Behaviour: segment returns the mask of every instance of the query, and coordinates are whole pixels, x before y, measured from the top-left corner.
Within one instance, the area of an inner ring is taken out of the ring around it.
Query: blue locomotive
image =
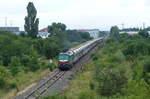
[[[88,41],[76,47],[70,49],[66,52],[61,53],[59,54],[59,58],[58,65],[60,66],[58,66],[60,70],[68,70],[72,68],[74,64],[78,61],[92,49],[103,40],[103,38],[99,38],[97,39],[93,39],[95,40]]]

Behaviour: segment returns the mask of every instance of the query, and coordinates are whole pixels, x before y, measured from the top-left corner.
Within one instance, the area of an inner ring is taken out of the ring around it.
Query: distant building
[[[0,30],[3,31],[7,31],[12,32],[16,34],[19,34],[20,33],[19,28],[20,27],[0,27]]]
[[[99,29],[81,29],[76,31],[83,32],[88,32],[89,33],[91,37],[96,38],[100,37],[99,36]]]
[[[126,33],[130,35],[133,35],[138,34],[138,31],[126,31],[128,32],[124,31],[120,31],[122,32],[118,32],[121,34]]]
[[[126,33],[130,35],[133,35],[138,34],[139,31],[130,31],[124,32],[126,31],[122,31],[118,33],[122,34],[125,33]],[[148,31],[149,36],[150,38],[150,31]]]
[[[49,37],[50,33],[46,32],[38,32],[37,38],[38,37],[44,38],[44,39]]]
[[[40,32],[48,32],[48,28],[44,28],[40,30],[38,31]]]
[[[44,28],[40,30],[39,31],[37,37],[40,37],[44,39],[49,37],[50,33],[48,33],[48,28]]]

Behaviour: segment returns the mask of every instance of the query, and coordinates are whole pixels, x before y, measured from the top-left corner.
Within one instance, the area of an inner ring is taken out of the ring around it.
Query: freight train
[[[61,70],[67,70],[71,69],[76,62],[77,62],[84,56],[88,53],[96,46],[98,46],[96,45],[103,41],[103,38],[99,38],[97,39],[93,39],[95,40],[88,41],[76,47],[70,49],[66,52],[63,52],[59,54],[58,64],[58,68]]]

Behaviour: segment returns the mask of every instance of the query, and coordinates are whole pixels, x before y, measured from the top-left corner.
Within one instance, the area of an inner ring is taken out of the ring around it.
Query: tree
[[[49,25],[48,28],[48,32],[51,33],[51,38],[49,39],[53,38],[54,41],[58,41],[57,42],[56,44],[57,44],[59,48],[63,48],[66,44],[67,39],[66,36],[66,25],[62,23],[52,23],[52,25]],[[52,42],[51,44],[53,44]]]
[[[86,40],[90,40],[91,38],[89,33],[87,32],[79,32],[81,37],[82,38]]]
[[[110,32],[110,34],[111,38],[112,38],[117,41],[120,42],[120,41],[119,28],[116,26],[112,26]]]
[[[67,33],[67,40],[72,43],[73,42],[80,42],[80,40],[82,40],[81,36],[79,32],[75,30],[68,30],[66,31]]]
[[[35,71],[39,69],[40,67],[38,59],[38,55],[36,50],[35,50],[33,46],[30,48],[30,58],[28,58],[30,59],[26,58],[27,60],[25,61],[29,62],[27,64],[28,69],[29,67],[29,70],[34,72]]]
[[[29,34],[27,35],[33,38],[36,38],[38,33],[38,30],[39,20],[40,19],[36,18],[37,12],[36,8],[35,8],[33,3],[31,2],[30,1],[27,7],[27,12],[28,14],[25,18],[25,23],[24,27],[25,31]]]
[[[52,25],[48,26],[48,32],[51,33],[51,36],[60,36],[61,35],[60,32],[64,32],[66,29],[66,25],[62,23],[54,23],[56,22],[52,23]]]
[[[149,35],[146,29],[141,30],[139,31],[139,35],[141,35],[143,37],[148,38]]]

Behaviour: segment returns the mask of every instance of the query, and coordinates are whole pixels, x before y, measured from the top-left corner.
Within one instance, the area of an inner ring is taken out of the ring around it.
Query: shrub
[[[21,64],[19,58],[15,57],[12,57],[11,59],[11,63],[9,64],[12,75],[14,76],[21,71],[21,67],[20,69]]]
[[[148,43],[143,42],[145,41],[129,41],[124,44],[125,48],[124,46],[123,51],[124,55],[129,56],[137,56],[141,54],[142,55],[149,55],[150,53],[150,44]]]
[[[9,71],[7,70],[8,69],[2,66],[0,66],[0,88],[4,88],[4,87],[8,86],[8,83],[7,79],[11,77],[11,75]]]
[[[92,54],[91,57],[93,58],[93,62],[94,61],[98,60],[98,56],[96,54]]]
[[[135,60],[132,64],[131,66],[132,72],[132,79],[138,81],[141,79],[142,79],[143,75],[143,67],[142,66],[143,62]]]
[[[143,75],[146,82],[150,85],[150,57],[146,57],[148,58],[144,61],[143,68]]]
[[[27,66],[29,67],[29,70],[34,71],[38,70],[40,68],[37,58],[33,57],[32,58],[31,57]]]
[[[81,92],[78,97],[78,99],[94,99],[94,96],[89,92],[88,92],[84,91],[86,92]]]
[[[95,85],[94,81],[90,81],[89,85],[91,90],[94,90],[96,86]]]
[[[128,84],[126,88],[122,89],[122,91],[126,97],[127,96],[131,98],[129,99],[149,99],[150,96],[149,91],[150,90],[149,87],[144,80],[140,79],[142,80],[136,81],[137,80],[132,80],[128,81]]]
[[[98,68],[96,68],[96,74],[95,72],[96,79],[99,83],[98,89],[98,93],[101,95],[106,96],[112,96],[118,93],[122,94],[121,89],[125,87],[127,82],[127,78],[125,76],[125,71],[122,69],[118,67],[119,68],[115,68],[114,64],[108,63],[104,63],[106,64],[102,64],[98,67],[97,65]],[[104,68],[99,68],[102,66]]]
[[[141,35],[143,37],[148,38],[149,34],[147,30],[145,29],[139,31],[139,35]]]
[[[121,63],[125,61],[126,59],[123,53],[121,53],[123,52],[119,50],[113,54],[111,54],[107,56],[106,55],[106,59],[107,61],[113,63],[111,62],[116,63]]]

